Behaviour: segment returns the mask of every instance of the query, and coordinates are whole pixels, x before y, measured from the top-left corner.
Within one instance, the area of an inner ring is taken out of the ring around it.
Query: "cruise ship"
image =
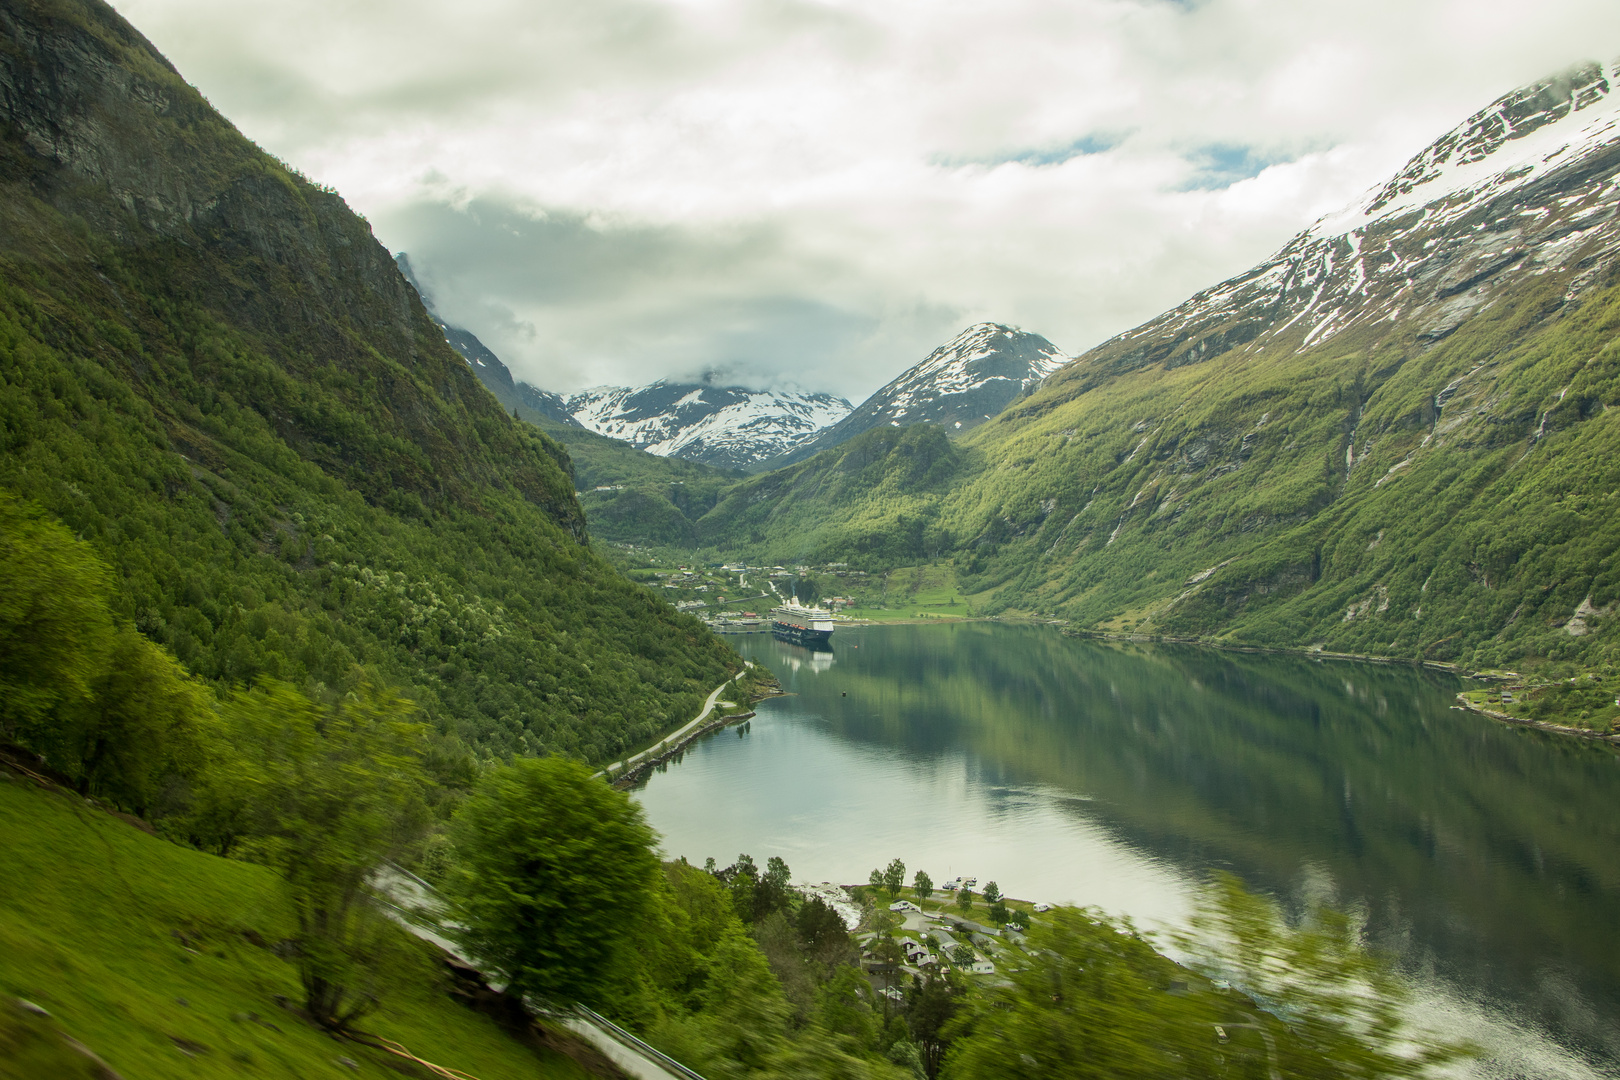
[[[834,626],[831,612],[818,606],[808,607],[800,605],[796,596],[792,601],[777,607],[771,613],[771,627],[773,635],[779,639],[803,645],[827,644],[833,632]]]

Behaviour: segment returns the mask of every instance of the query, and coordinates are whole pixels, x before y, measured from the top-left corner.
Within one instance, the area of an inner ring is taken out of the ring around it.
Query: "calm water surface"
[[[1293,906],[1319,896],[1366,912],[1371,937],[1398,955],[1421,987],[1427,1014],[1486,1045],[1485,1075],[1620,1077],[1620,757],[1610,748],[1501,726],[1450,707],[1461,680],[1420,670],[1166,647],[1128,647],[1066,638],[1048,627],[977,624],[840,629],[832,653],[815,653],[762,636],[731,638],[745,656],[774,670],[791,696],[764,701],[745,732],[723,731],[694,746],[637,793],[672,858],[785,857],[799,880],[859,881],[896,856],[940,880],[969,873],[1017,898],[1092,904],[1148,925],[1178,922],[1207,871],[1223,867]]]

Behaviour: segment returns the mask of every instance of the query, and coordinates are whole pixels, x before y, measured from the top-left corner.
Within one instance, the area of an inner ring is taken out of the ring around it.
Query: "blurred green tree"
[[[1362,943],[1359,925],[1348,915],[1317,903],[1293,926],[1273,900],[1247,891],[1235,876],[1222,873],[1205,889],[1189,929],[1173,939],[1197,969],[1226,981],[1287,1017],[1290,1034],[1280,1053],[1298,1047],[1314,1070],[1317,1057],[1334,1062],[1337,1072],[1320,1071],[1311,1075],[1398,1077],[1428,1075],[1441,1066],[1472,1054],[1475,1049],[1465,1042],[1441,1037],[1412,1023],[1410,986],[1399,976],[1389,958],[1368,950]]]
[[[415,706],[387,691],[365,686],[330,707],[319,705],[287,685],[263,679],[253,690],[236,695],[223,706],[232,741],[243,760],[235,777],[250,789],[245,818],[253,835],[241,845],[248,856],[277,868],[288,889],[299,927],[297,960],[308,1015],[319,1024],[339,1031],[375,1007],[382,992],[376,976],[391,942],[397,939],[378,905],[374,881],[390,862],[404,857],[425,832],[429,817],[423,792],[426,782],[421,766],[425,727],[414,720]]]
[[[0,491],[0,738],[25,741],[36,735],[60,702],[92,700],[95,682],[106,670],[114,629],[108,605],[112,589],[111,570],[89,547],[33,506]]]
[[[466,947],[520,995],[532,995],[555,1006],[600,1003],[611,982],[614,956],[636,922],[649,910],[660,865],[654,853],[655,836],[640,809],[623,794],[594,779],[587,766],[560,758],[520,759],[491,771],[470,796],[453,825],[459,864],[449,877],[448,890]]]

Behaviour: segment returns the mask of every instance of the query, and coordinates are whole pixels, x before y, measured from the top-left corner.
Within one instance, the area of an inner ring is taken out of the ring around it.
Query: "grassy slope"
[[[0,57],[15,96],[0,142],[0,484],[38,502],[94,544],[122,575],[122,613],[206,679],[238,684],[264,674],[342,692],[369,670],[423,704],[440,728],[492,753],[542,750],[603,759],[689,711],[736,661],[728,649],[627,582],[586,547],[567,454],[545,435],[507,415],[448,346],[369,229],[335,194],[298,177],[243,138],[110,9],[77,1],[8,8],[18,46]]]
[[[290,1077],[397,1076],[391,1058],[355,1044],[335,1041],[278,1006],[274,995],[300,996],[294,967],[244,936],[250,930],[268,943],[288,936],[291,922],[272,873],[262,867],[216,858],[155,839],[68,796],[42,791],[22,779],[0,780],[0,849],[6,852],[5,880],[0,897],[0,994],[37,1003],[52,1013],[52,1025],[85,1045],[127,1080],[228,1076]],[[361,1023],[361,1029],[401,1042],[421,1058],[482,1078],[584,1075],[567,1058],[536,1056],[488,1019],[447,997],[443,971],[425,946],[401,932],[390,991],[379,1011]],[[0,1043],[16,1036],[21,1014],[0,1015]],[[175,1046],[174,1037],[207,1048],[190,1057]],[[35,1075],[15,1071],[0,1054],[0,1077]],[[344,1056],[361,1065],[357,1072],[336,1064]]]

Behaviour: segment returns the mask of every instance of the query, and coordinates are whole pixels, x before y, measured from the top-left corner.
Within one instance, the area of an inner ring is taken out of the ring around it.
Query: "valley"
[[[629,1031],[640,1056],[698,1080],[967,1080],[974,1077],[1611,1076],[1620,1057],[1612,813],[1620,687],[1620,62],[1586,62],[1503,95],[1251,268],[1075,356],[975,302],[889,295],[881,320],[785,292],[789,265],[835,266],[768,227],[690,235],[632,224],[628,207],[580,216],[537,203],[498,226],[500,246],[540,237],[543,273],[492,243],[472,270],[546,294],[527,307],[451,289],[431,246],[393,252],[343,195],[251,141],[119,11],[97,0],[0,1],[0,1076],[622,1076],[569,1032]],[[926,167],[967,185],[1042,169],[1107,167],[1116,144],[1086,135],[1062,154],[1002,148],[981,162],[930,152]],[[441,201],[445,228],[482,229],[488,204],[412,158],[389,190]],[[856,402],[820,385],[784,325],[848,344],[841,378],[875,390]],[[956,923],[897,854],[955,877],[977,872],[1042,905],[955,892]],[[798,600],[796,644],[718,624],[716,614]],[[682,277],[659,303],[607,311],[621,278]],[[783,356],[772,386],[731,384],[772,332]],[[732,257],[767,291],[743,304],[714,269]],[[542,333],[559,308],[599,336]],[[705,125],[659,118],[695,154]],[[366,105],[325,143],[358,140]]]
[[[989,420],[962,434],[930,424],[870,430],[794,465],[716,486],[694,514],[672,514],[659,481],[586,499],[606,538],[677,548],[699,561],[842,563],[875,572],[947,559],[976,611],[1061,618],[1083,630],[1250,646],[1309,649],[1451,663],[1465,670],[1540,667],[1570,675],[1616,663],[1615,459],[1620,380],[1619,106],[1610,68],[1594,64],[1507,96],[1442,138],[1359,204],[1312,226],[1265,263],[1064,364]]]

